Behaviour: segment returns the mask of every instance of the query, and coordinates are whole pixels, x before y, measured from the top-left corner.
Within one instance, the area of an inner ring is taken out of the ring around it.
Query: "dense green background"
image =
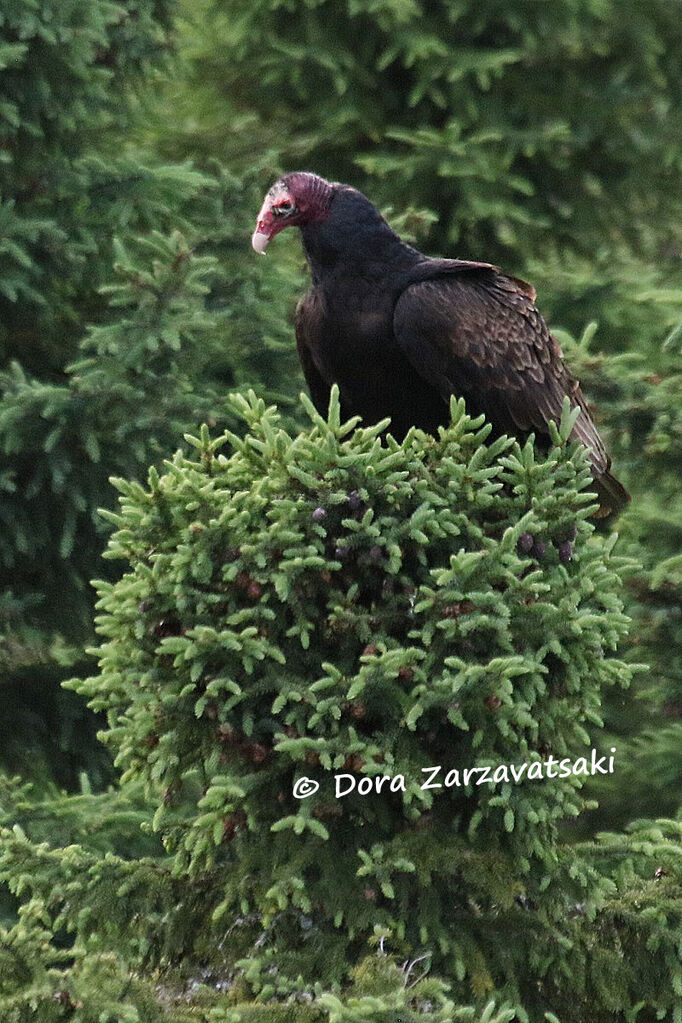
[[[116,504],[109,477],[144,478],[150,462],[159,465],[201,424],[241,430],[227,395],[250,387],[277,403],[292,430],[305,422],[296,396],[303,386],[292,340],[291,312],[306,277],[299,242],[292,232],[280,237],[259,261],[247,242],[263,192],[279,172],[303,167],[358,186],[427,252],[492,261],[535,284],[539,303],[579,375],[633,504],[618,523],[619,549],[641,565],[627,580],[626,611],[634,621],[623,659],[650,665],[629,688],[605,696],[605,748],[618,744],[618,774],[594,790],[601,806],[570,826],[575,837],[679,812],[682,774],[682,306],[682,21],[677,1],[538,0],[306,0],[193,0],[3,0],[0,9],[0,556],[3,585],[0,595],[0,758],[4,769],[34,783],[34,794],[103,791],[117,775],[95,732],[102,725],[62,680],[92,671],[94,577],[116,577],[117,564],[101,560],[109,525],[96,511]]]

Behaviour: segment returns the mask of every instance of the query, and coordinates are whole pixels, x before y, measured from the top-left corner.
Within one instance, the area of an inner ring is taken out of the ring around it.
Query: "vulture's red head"
[[[252,236],[252,246],[257,253],[264,254],[270,240],[283,229],[290,226],[303,227],[310,223],[322,221],[327,217],[334,191],[334,186],[321,177],[308,172],[293,172],[279,179],[270,189],[266,195],[257,219],[257,224]]]

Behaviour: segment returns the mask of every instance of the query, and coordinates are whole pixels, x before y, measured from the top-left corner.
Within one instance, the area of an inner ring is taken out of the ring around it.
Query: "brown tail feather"
[[[594,488],[599,499],[600,507],[593,517],[598,518],[603,518],[607,516],[617,516],[626,506],[631,499],[630,495],[620,483],[608,471],[594,480]]]

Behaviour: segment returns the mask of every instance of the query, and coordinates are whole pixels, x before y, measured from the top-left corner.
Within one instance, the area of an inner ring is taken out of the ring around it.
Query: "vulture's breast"
[[[318,312],[317,344],[320,366],[326,379],[338,383],[344,407],[352,414],[360,414],[367,425],[389,416],[392,422],[391,431],[396,437],[402,437],[413,424],[431,432],[447,420],[447,408],[437,392],[421,378],[397,346],[393,330],[393,318],[397,294],[357,280],[353,287],[324,289],[316,304]]]

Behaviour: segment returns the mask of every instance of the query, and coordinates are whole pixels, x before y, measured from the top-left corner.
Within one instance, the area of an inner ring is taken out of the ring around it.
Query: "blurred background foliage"
[[[109,476],[141,477],[201,424],[238,429],[226,394],[250,387],[281,406],[287,425],[295,428],[302,381],[293,344],[292,310],[306,279],[299,241],[287,232],[260,262],[249,249],[248,236],[264,190],[281,171],[303,168],[358,186],[428,253],[492,261],[535,284],[540,305],[579,375],[633,504],[618,524],[620,549],[642,565],[627,583],[628,612],[635,620],[626,659],[650,665],[629,692],[608,695],[605,746],[618,746],[618,773],[598,790],[601,809],[581,819],[584,833],[679,811],[682,737],[682,264],[682,27],[677,0],[562,0],[551,5],[530,0],[250,0],[11,0],[0,5],[0,558],[0,692],[3,702],[0,753],[5,770],[20,773],[47,793],[105,788],[116,776],[96,737],[98,723],[79,697],[60,688],[63,679],[90,671],[94,578],[115,570],[100,561],[108,527],[96,510],[115,503]]]

